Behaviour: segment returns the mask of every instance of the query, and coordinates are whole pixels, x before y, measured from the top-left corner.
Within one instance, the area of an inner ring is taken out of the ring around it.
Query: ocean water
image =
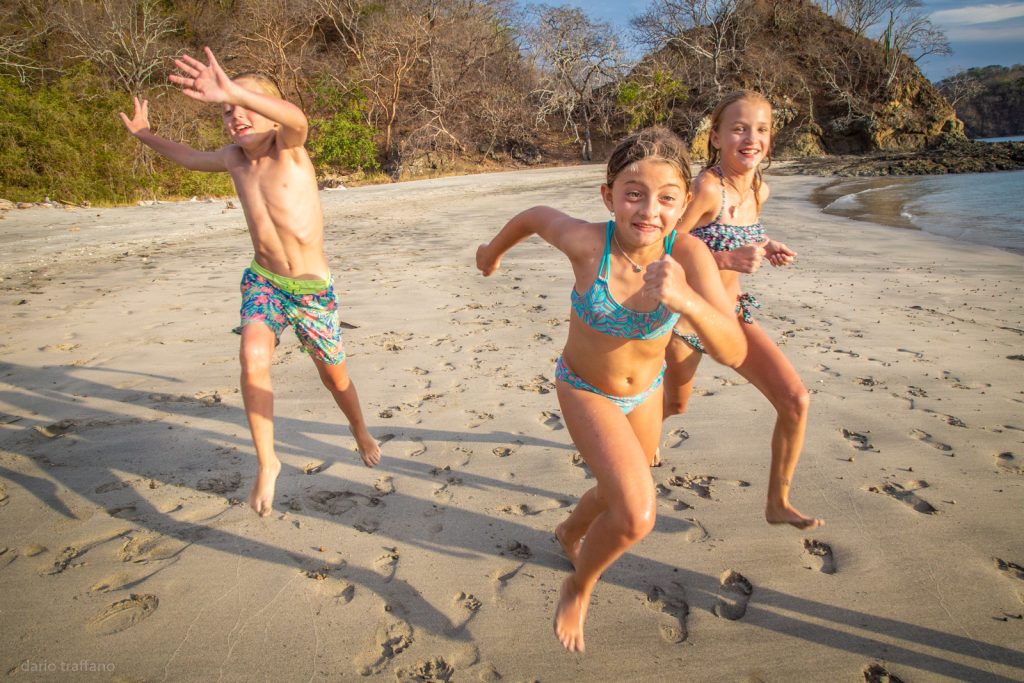
[[[989,142],[993,143],[1002,142],[1017,142],[1024,141],[1024,135],[1018,135],[1014,136],[1005,137],[985,138],[979,138],[974,141],[982,142]]]
[[[814,193],[813,198],[824,212],[901,228],[915,229],[957,240],[988,245],[1024,254],[1024,170],[978,174],[954,174],[938,176],[886,177],[840,180],[823,186]]]

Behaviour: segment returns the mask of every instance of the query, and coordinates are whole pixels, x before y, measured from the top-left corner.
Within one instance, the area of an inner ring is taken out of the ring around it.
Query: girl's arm
[[[722,208],[721,182],[712,174],[701,173],[693,182],[693,198],[687,207],[679,223],[679,231],[688,233],[698,225],[704,225],[712,221]],[[743,273],[752,273],[758,270],[765,255],[765,242],[745,246],[731,251],[715,252],[712,256],[719,270],[731,270]],[[767,200],[767,186],[762,184],[761,201]]]
[[[738,367],[746,357],[747,345],[732,303],[725,291],[715,262],[706,246],[696,238],[682,234],[677,240],[672,256],[667,255],[650,266],[644,276],[646,294],[660,300],[671,310],[680,314],[694,330],[703,343],[707,353],[718,362],[731,367]]]
[[[580,243],[579,235],[588,223],[571,217],[553,208],[542,206],[537,206],[526,210],[512,218],[495,236],[489,243],[480,245],[477,250],[476,265],[484,276],[490,276],[499,268],[502,256],[518,243],[535,234],[565,253],[572,259],[576,244]]]
[[[222,151],[200,151],[189,146],[160,137],[151,131],[148,119],[148,101],[134,96],[134,109],[131,119],[123,112],[118,113],[129,132],[145,144],[169,159],[191,170],[211,172],[222,172],[227,170]]]
[[[240,106],[253,111],[279,124],[281,128],[276,136],[279,148],[301,147],[305,143],[308,132],[308,119],[299,107],[285,100],[249,90],[238,85],[227,76],[208,47],[203,47],[210,64],[205,64],[187,54],[174,61],[176,66],[185,76],[171,74],[168,79],[181,87],[183,94],[202,102]]]

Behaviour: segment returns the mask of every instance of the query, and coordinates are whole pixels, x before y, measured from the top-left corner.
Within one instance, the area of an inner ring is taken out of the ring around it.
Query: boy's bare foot
[[[563,646],[571,652],[585,652],[583,629],[590,596],[583,597],[576,584],[574,576],[570,575],[563,582],[553,624],[555,634]]]
[[[766,508],[765,516],[768,523],[773,525],[788,524],[802,530],[812,529],[825,525],[824,519],[807,517],[802,514],[791,505],[787,504],[789,503],[776,506],[769,504]]]
[[[366,431],[360,434],[353,433],[357,443],[357,450],[366,466],[373,467],[380,463],[381,455],[381,451],[380,444]]]
[[[566,541],[564,537],[565,533],[563,527],[564,523],[557,525],[554,532],[557,539],[566,556],[575,569],[576,564],[582,542],[582,538],[570,545]]]
[[[276,480],[281,469],[281,462],[276,460],[273,465],[258,468],[256,478],[249,496],[249,503],[252,508],[260,517],[267,517],[272,511]]]

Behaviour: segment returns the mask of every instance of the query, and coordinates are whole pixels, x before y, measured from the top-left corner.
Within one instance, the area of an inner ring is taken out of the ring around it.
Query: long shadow
[[[997,662],[1024,672],[1024,653],[1001,646],[893,619],[803,598],[758,586],[745,618],[754,626],[872,658],[884,656],[886,660],[947,676],[976,681],[1010,681],[1014,679],[892,642],[893,638],[962,656]],[[137,496],[134,522],[144,528],[224,552],[234,552],[289,567],[322,564],[322,557],[291,551],[203,523],[181,522],[156,509],[141,496]],[[458,639],[469,638],[468,630],[456,624],[421,597],[413,585],[393,577],[385,577],[371,570],[347,565],[338,572],[347,579],[380,596],[386,602],[398,601],[411,625]],[[219,421],[245,429],[242,411],[221,406],[204,407],[198,402],[130,389],[124,390],[74,377],[64,368],[45,370],[60,373],[65,382],[74,383],[77,393],[133,403],[156,400],[159,409],[175,414]],[[503,516],[489,516],[445,505],[445,518],[457,528],[480,528],[487,525],[499,536],[538,549],[522,563],[565,571],[565,560],[555,551],[540,550],[552,547],[550,532],[537,530]],[[718,578],[634,555],[629,553],[603,579],[641,592],[649,586],[637,584],[632,577],[663,578],[684,584],[688,593],[709,601],[717,600]],[[453,555],[493,558],[497,562],[511,563],[489,540],[468,533],[435,541],[422,541],[404,524],[395,524],[396,532],[389,531],[386,519],[374,532],[394,543],[418,546]],[[59,389],[22,389],[33,393],[32,404],[42,399],[51,405],[33,408],[43,414],[56,415],[73,411],[86,425],[115,426],[136,419],[110,410],[84,410],[73,395]],[[455,432],[403,427],[392,430],[420,438],[468,442],[518,440],[533,445],[565,449],[564,443],[500,433]],[[64,517],[74,515],[56,494],[57,487],[49,480],[4,469],[0,474]],[[285,417],[287,447],[308,453],[319,452],[324,444],[305,435],[311,433],[336,435],[336,428]],[[460,471],[461,485],[484,491],[501,489],[558,500],[567,498],[563,493],[521,485]],[[383,471],[437,481],[429,464],[389,458]],[[94,490],[82,490],[59,464],[45,471],[69,489],[103,509],[108,506]],[[28,429],[26,438],[19,432],[0,432],[0,442],[31,459],[36,437]],[[392,499],[421,509],[424,515],[437,509],[436,503],[395,492]],[[188,429],[214,446],[222,444],[229,435],[189,425]],[[655,532],[675,534],[683,524],[674,518],[662,515]],[[305,513],[327,522],[345,523],[348,513],[334,515],[314,509]],[[131,461],[111,462],[109,453],[103,467],[125,471],[137,469]],[[0,398],[15,406],[25,394],[6,390]],[[3,363],[6,378],[20,370],[35,374],[39,368],[21,368]],[[344,490],[349,481],[320,474]],[[832,623],[861,632],[856,634],[817,622]],[[246,447],[249,439],[237,437],[233,439]],[[150,473],[138,472],[139,477],[152,478]]]

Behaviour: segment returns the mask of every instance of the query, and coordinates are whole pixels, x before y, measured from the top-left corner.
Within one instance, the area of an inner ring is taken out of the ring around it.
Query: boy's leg
[[[380,445],[368,431],[355,387],[348,375],[345,361],[335,364],[330,364],[314,358],[314,362],[324,385],[331,393],[336,403],[342,411],[349,423],[351,432],[357,443],[357,449],[365,465],[371,468],[380,462],[381,452]]]
[[[261,516],[268,516],[272,509],[276,480],[282,465],[276,455],[274,448],[273,411],[273,394],[270,373],[271,360],[277,337],[268,325],[252,321],[242,328],[240,352],[242,397],[258,460],[257,475],[249,497],[250,506]]]
[[[814,528],[824,524],[823,520],[804,516],[789,501],[790,485],[801,453],[809,410],[809,394],[790,362],[757,322],[742,325],[748,344],[748,354],[742,365],[737,368],[738,373],[746,378],[771,402],[778,415],[772,437],[772,456],[766,510],[766,518],[769,523],[778,524],[788,523],[800,529]]]

